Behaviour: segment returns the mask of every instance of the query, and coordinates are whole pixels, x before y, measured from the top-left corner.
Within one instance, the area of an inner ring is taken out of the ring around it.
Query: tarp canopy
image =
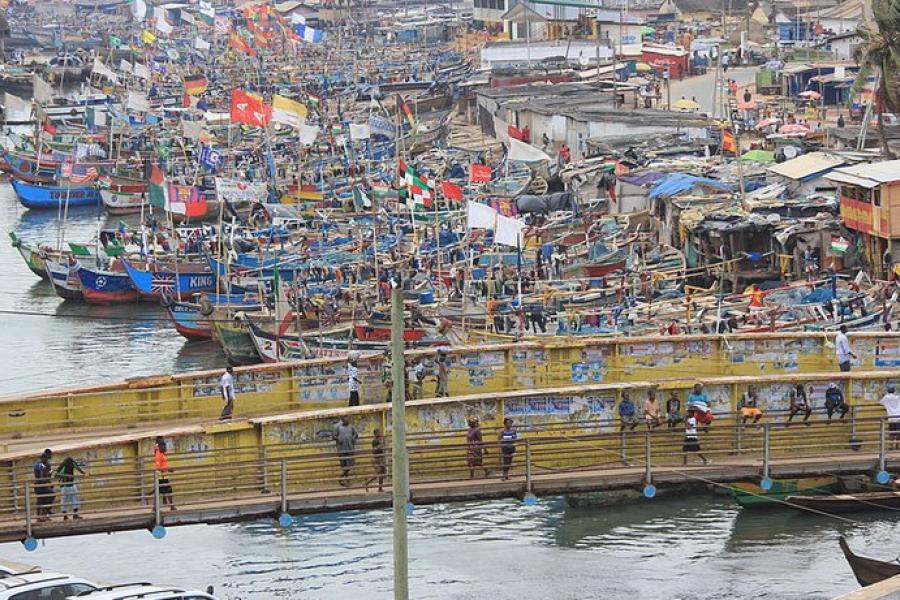
[[[690,175],[685,173],[673,173],[658,182],[651,190],[649,195],[651,199],[663,197],[672,197],[687,191],[691,191],[698,187],[702,187],[711,188],[715,190],[728,192],[733,189],[730,185],[718,180]]]
[[[515,199],[518,211],[521,213],[547,213],[560,210],[576,211],[575,195],[571,192],[557,192],[547,195],[540,196],[534,195],[520,195]]]

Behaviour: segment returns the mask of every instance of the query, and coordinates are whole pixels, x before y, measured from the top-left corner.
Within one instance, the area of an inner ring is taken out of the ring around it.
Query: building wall
[[[620,32],[620,28],[618,23],[601,23],[599,25],[599,32],[601,40],[606,39],[610,40],[610,45],[614,50],[618,48]],[[641,43],[640,25],[628,24],[621,25],[621,31],[623,39],[621,44],[637,44]]]

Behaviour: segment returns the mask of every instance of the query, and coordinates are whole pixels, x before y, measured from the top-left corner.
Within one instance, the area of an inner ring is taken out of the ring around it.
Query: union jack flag
[[[151,293],[167,294],[175,291],[175,275],[171,273],[154,273],[151,280]]]

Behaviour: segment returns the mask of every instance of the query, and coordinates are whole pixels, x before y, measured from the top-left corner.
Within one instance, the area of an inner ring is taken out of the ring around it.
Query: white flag
[[[299,129],[299,136],[301,144],[308,146],[313,144],[318,136],[319,131],[319,127],[304,124],[303,123]]]
[[[125,73],[132,73],[131,63],[124,59],[120,59],[119,70]]]
[[[26,114],[30,114],[31,108],[31,104],[28,102],[10,93],[4,93],[4,108],[7,116],[14,114],[19,115]]]
[[[53,91],[51,86],[47,82],[42,79],[40,75],[34,74],[33,77],[33,91],[32,95],[35,101],[41,103],[45,103],[51,101],[53,96]]]
[[[512,161],[523,161],[527,162],[544,161],[552,163],[553,159],[548,155],[539,149],[529,144],[514,138],[509,138],[509,152],[508,159]]]
[[[150,69],[146,65],[139,63],[135,63],[133,68],[133,72],[134,76],[148,81],[151,77],[151,73]]]
[[[143,92],[129,91],[127,102],[127,109],[132,111],[145,113],[150,111],[150,106],[147,97]]]
[[[142,22],[146,18],[147,14],[147,6],[144,0],[134,0],[132,7],[132,14],[135,21]]]
[[[167,22],[166,15],[167,11],[165,8],[157,6],[154,10],[154,16],[156,20],[156,29],[162,34],[167,35],[173,31],[173,27]]]
[[[494,209],[484,204],[471,201],[467,203],[467,213],[468,229],[476,228],[481,229],[495,229],[496,221],[498,214]]]
[[[362,124],[350,123],[350,136],[353,141],[369,139],[370,137],[370,129],[367,123]]]
[[[107,78],[113,83],[118,83],[118,76],[108,67],[101,61],[95,57],[93,67],[93,72]]]
[[[295,13],[291,16],[291,20],[292,24],[305,24],[306,22],[306,18],[303,14]]]
[[[521,244],[521,237],[522,231],[525,227],[525,223],[516,219],[497,214],[497,224],[494,235],[494,239],[495,243],[511,246],[517,246]]]
[[[203,123],[200,121],[182,121],[184,137],[191,140],[199,140],[203,131]]]
[[[196,37],[194,43],[194,48],[201,51],[205,50],[209,50],[211,48],[211,44],[200,37]]]

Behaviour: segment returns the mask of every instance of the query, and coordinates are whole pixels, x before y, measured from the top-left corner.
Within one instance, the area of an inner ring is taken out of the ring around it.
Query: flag
[[[186,93],[190,95],[199,95],[206,91],[208,84],[207,79],[202,75],[193,75],[184,77],[184,85]]]
[[[464,196],[463,189],[459,186],[447,180],[443,180],[441,183],[442,192],[445,198],[453,200],[463,200]]]
[[[511,137],[509,143],[509,152],[508,159],[512,161],[534,162],[543,161],[553,163],[553,158],[534,146],[527,143]]]
[[[266,127],[272,119],[272,108],[264,102],[260,96],[237,89],[232,89],[230,110],[231,121],[237,123],[244,123],[252,126],[261,127]]]
[[[317,107],[320,102],[320,97],[312,93],[308,92],[306,95],[307,101],[311,104]]]
[[[411,128],[414,130],[416,129],[416,123],[413,111],[409,105],[404,101],[402,97],[398,93],[397,100],[397,109],[401,111],[405,117]]]
[[[58,131],[57,127],[50,122],[48,118],[45,118],[42,123],[42,131],[50,135],[55,135]]]
[[[140,22],[148,18],[152,14],[147,4],[144,0],[134,0],[131,9],[134,20]]]
[[[35,101],[42,104],[51,101],[53,97],[53,89],[39,74],[33,74],[33,91],[32,95]]]
[[[302,104],[294,100],[276,94],[273,98],[272,109],[272,121],[284,124],[294,128],[299,129],[305,122],[308,112],[307,108]]]
[[[199,140],[203,129],[203,123],[200,121],[190,121],[184,120],[181,122],[184,138],[191,140]]]
[[[354,206],[358,209],[367,208],[371,208],[372,204],[370,199],[360,186],[355,186],[353,189]]]
[[[232,29],[232,25],[231,20],[226,17],[220,16],[214,16],[214,23],[215,33],[220,34],[225,34],[229,33]]]
[[[317,126],[304,124],[299,129],[299,133],[300,143],[305,146],[311,146],[316,140],[319,133],[319,129]]]
[[[306,18],[303,14],[295,13],[291,17],[291,23],[295,25],[300,24],[306,24]]]
[[[74,164],[76,165],[70,166],[68,178],[70,179],[71,183],[81,185],[91,183],[97,180],[99,175],[96,167],[79,164]]]
[[[831,236],[831,243],[830,247],[833,252],[838,252],[843,253],[847,251],[849,247],[849,241],[841,236]]]
[[[229,46],[246,54],[252,57],[257,57],[257,52],[238,31],[231,31],[229,39]]]
[[[187,217],[201,217],[207,214],[208,208],[205,198],[197,187],[182,185],[175,185],[170,183],[168,186],[168,204],[166,208],[170,213],[183,215]]]
[[[370,132],[374,135],[380,135],[388,138],[393,139],[395,135],[395,126],[390,120],[373,113],[369,117],[369,122]]]
[[[211,48],[211,44],[202,38],[198,37],[194,41],[194,47],[196,50],[203,51],[209,50]]]
[[[111,49],[117,49],[121,47],[123,43],[121,39],[115,35],[110,35],[109,40],[109,45]]]
[[[8,119],[13,114],[17,115],[24,113],[30,113],[31,109],[31,104],[25,100],[7,92],[4,92],[4,101],[3,106]]]
[[[133,75],[137,77],[146,81],[151,79],[151,70],[145,64],[139,63],[135,63],[133,66]]]
[[[150,176],[148,177],[149,189],[149,199],[151,206],[164,209],[168,206],[168,189],[163,172],[157,165],[152,165]]]
[[[133,91],[129,91],[128,94],[126,106],[129,111],[140,112],[146,113],[150,111],[150,106],[146,94],[142,92]]]
[[[146,29],[142,31],[141,39],[142,43],[146,45],[150,45],[154,43],[157,39],[156,35],[150,31]]]
[[[214,25],[215,19],[215,10],[211,3],[204,0],[200,0],[198,5],[199,9],[198,14],[203,21],[208,25]]]
[[[164,7],[157,6],[154,10],[154,17],[156,21],[156,30],[165,35],[170,34],[174,28],[168,21],[167,16],[168,11]]]
[[[432,204],[432,193],[433,189],[431,184],[425,176],[420,176],[411,165],[407,165],[402,159],[399,164],[399,168],[400,172],[403,176],[412,200],[411,209],[431,208]]]
[[[724,129],[722,135],[722,151],[726,152],[737,153],[736,144],[734,134],[730,129]]]
[[[132,68],[131,63],[128,62],[124,59],[120,59],[119,67],[119,70],[125,73],[132,73]]]
[[[311,43],[321,43],[324,38],[324,34],[321,30],[317,30],[310,27],[303,23],[294,24],[294,34],[301,40]]]
[[[476,164],[470,165],[470,181],[473,183],[489,183],[492,179],[492,175],[490,165]]]
[[[215,185],[217,197],[222,200],[232,204],[244,204],[263,201],[267,196],[267,184],[264,182],[248,182],[239,180],[215,177]]]
[[[223,160],[220,152],[208,146],[203,146],[199,155],[200,164],[209,170],[214,172],[221,168]]]
[[[111,82],[115,84],[118,80],[118,77],[114,71],[108,67],[101,61],[95,57],[92,69],[93,73],[100,75],[106,78]]]
[[[354,123],[350,123],[350,139],[356,141],[368,139],[371,137],[370,126],[366,123],[360,124]]]

